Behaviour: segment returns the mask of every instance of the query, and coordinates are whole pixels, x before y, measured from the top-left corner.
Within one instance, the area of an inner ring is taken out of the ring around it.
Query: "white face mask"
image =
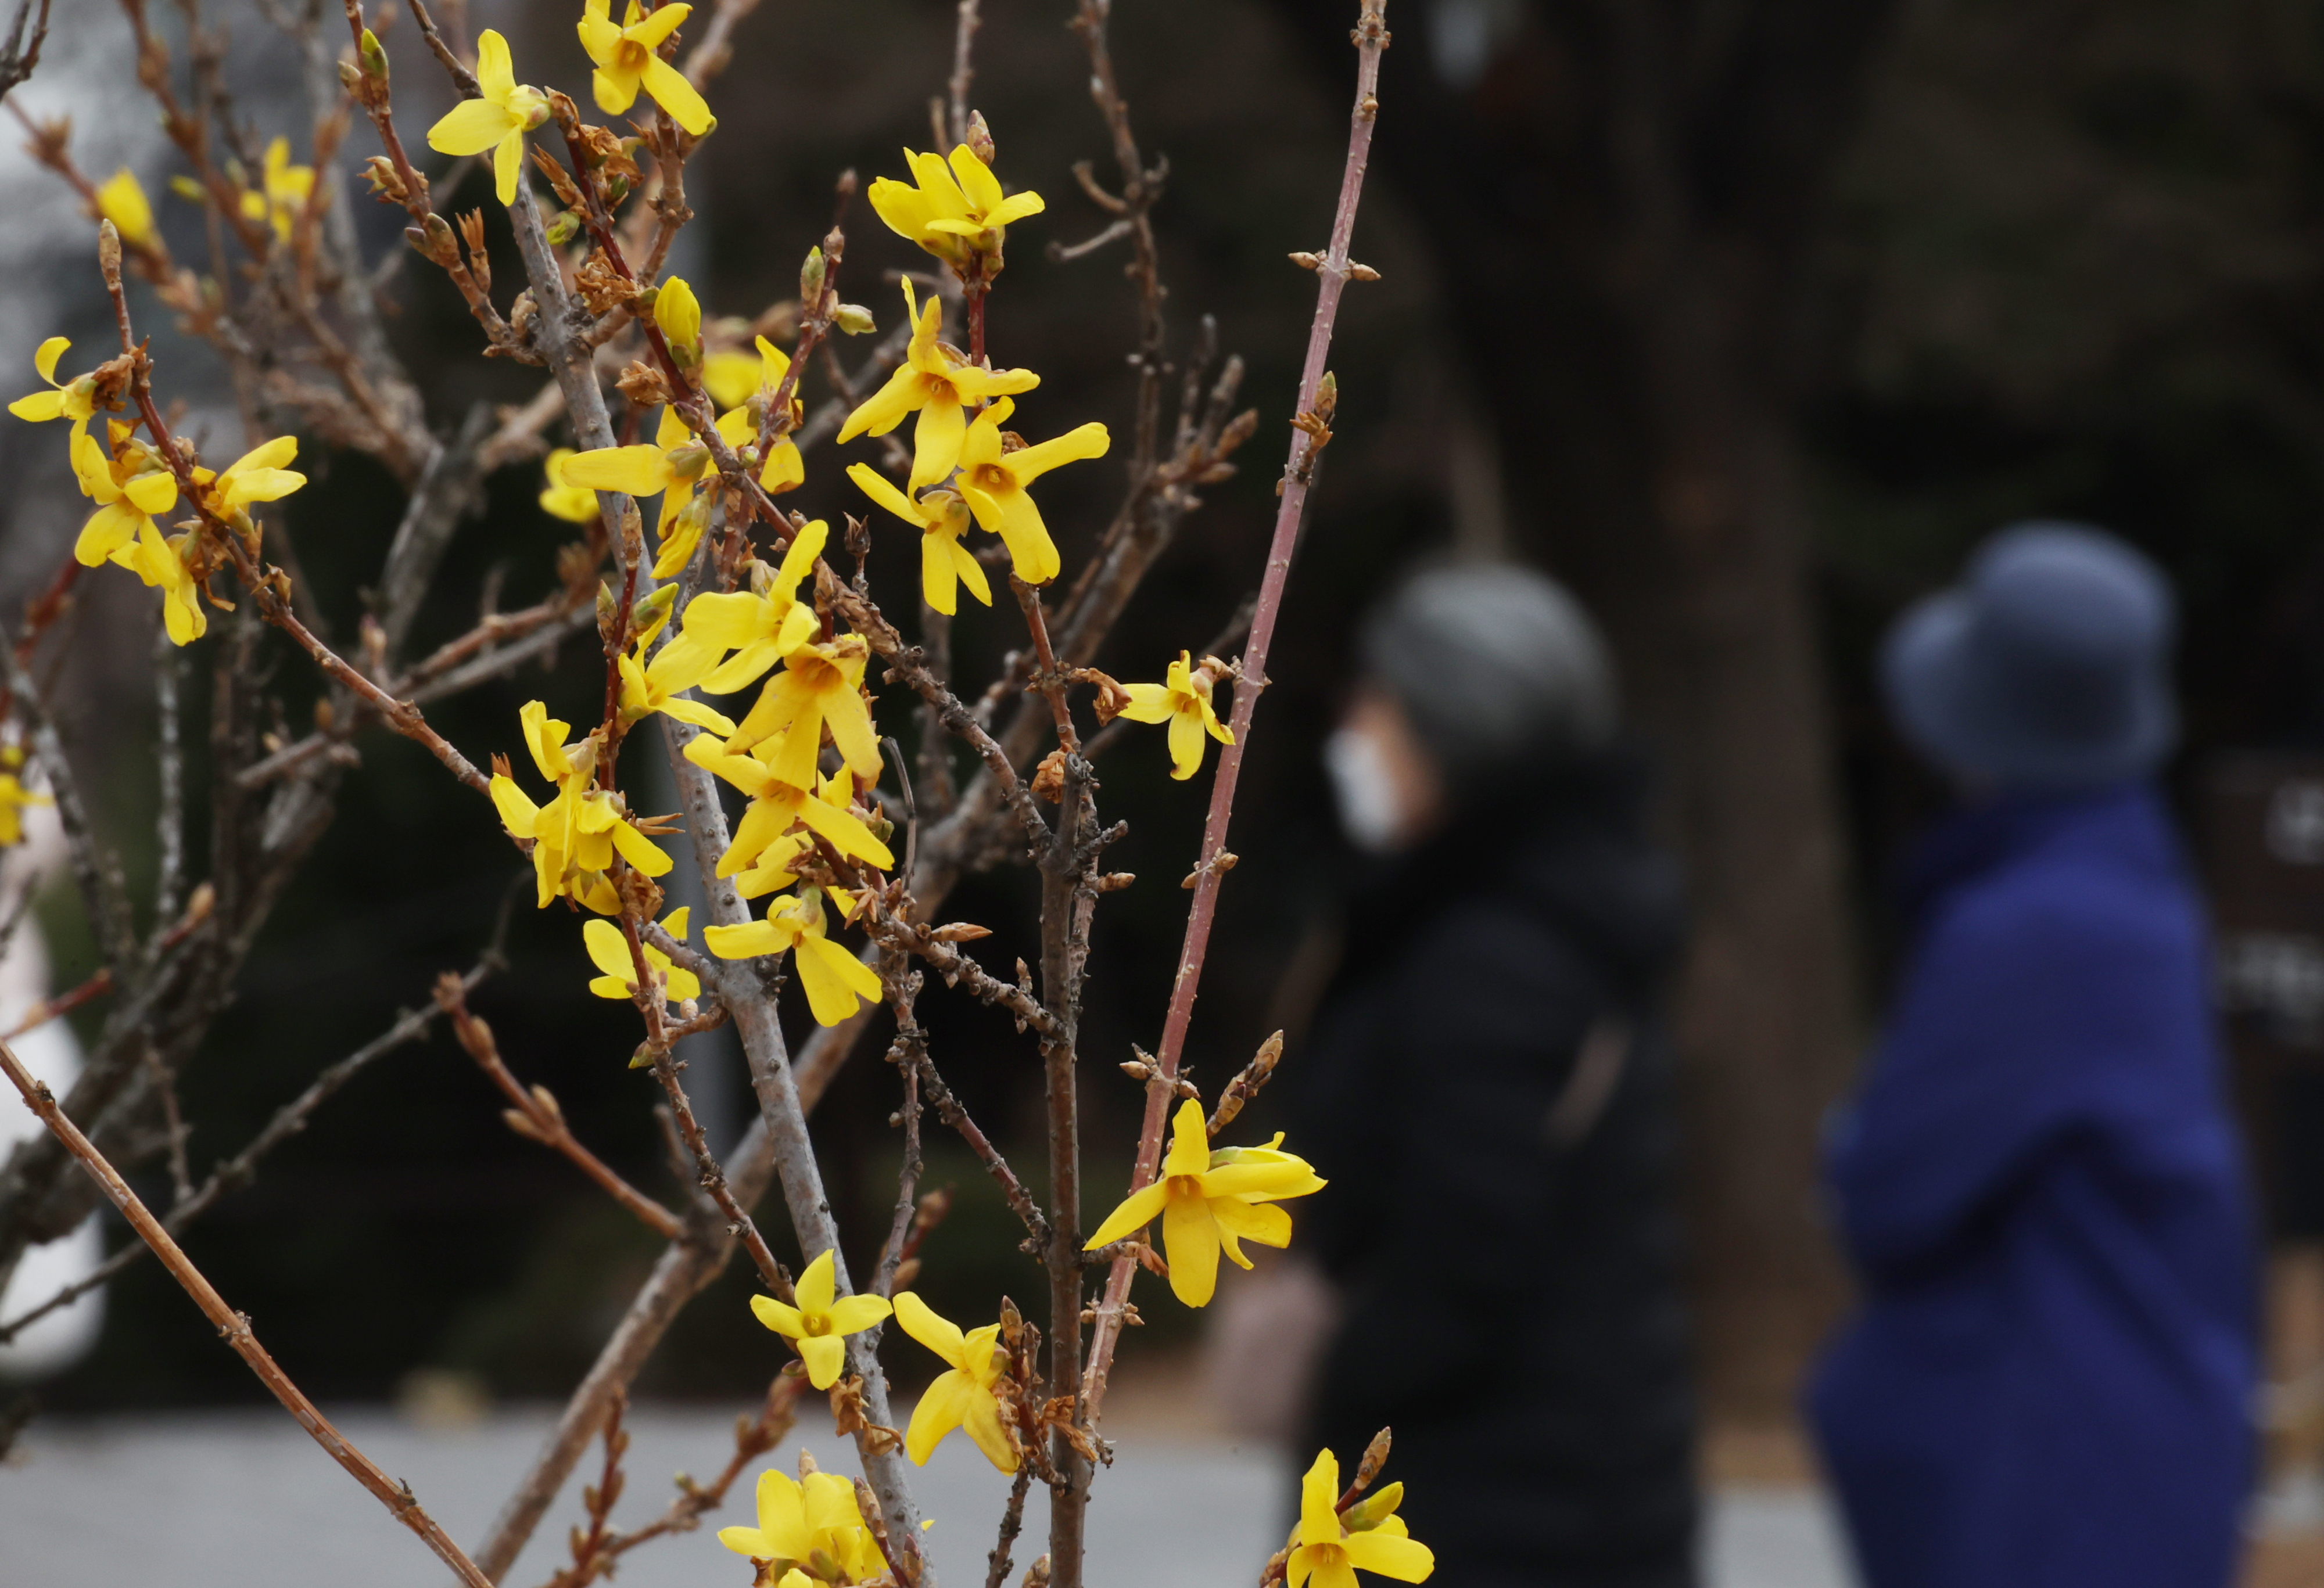
[[[1343,726],[1328,737],[1323,756],[1331,779],[1342,827],[1351,842],[1366,853],[1385,854],[1397,848],[1406,821],[1401,792],[1385,752],[1371,733]]]

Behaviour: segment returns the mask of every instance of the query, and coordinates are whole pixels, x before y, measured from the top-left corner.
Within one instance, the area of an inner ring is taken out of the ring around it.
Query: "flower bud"
[[[618,608],[616,601],[609,587],[601,580],[596,597],[595,607],[596,623],[602,640],[608,645],[613,642],[618,620]]]
[[[681,278],[671,277],[664,282],[657,295],[652,310],[656,325],[673,347],[693,348],[699,340],[702,317],[699,302],[689,285]]]
[[[843,333],[851,335],[865,335],[877,329],[872,311],[862,306],[853,304],[840,304],[835,314],[835,323]]]
[[[981,112],[972,111],[966,125],[964,142],[971,152],[989,169],[996,162],[996,147],[987,123]]]
[[[1342,1524],[1351,1532],[1367,1531],[1377,1528],[1395,1512],[1404,1494],[1404,1484],[1400,1481],[1383,1487],[1342,1514]]]
[[[198,204],[207,202],[208,193],[201,184],[193,178],[180,174],[171,177],[169,183],[171,191],[183,199]]]
[[[382,43],[371,29],[365,28],[361,36],[360,48],[364,72],[384,86],[389,78],[389,62]]]
[[[678,592],[678,584],[666,583],[637,601],[631,610],[630,643],[638,646],[647,645],[668,621],[672,612]]]
[[[337,63],[338,73],[343,87],[351,96],[359,96],[364,78],[361,70],[355,62],[344,60]]]
[[[581,218],[576,212],[567,209],[561,212],[551,220],[546,230],[546,239],[551,246],[562,246],[571,241],[581,227]]]
[[[825,279],[825,263],[823,250],[819,246],[811,248],[802,267],[800,277],[800,294],[802,305],[811,309],[820,299]]]

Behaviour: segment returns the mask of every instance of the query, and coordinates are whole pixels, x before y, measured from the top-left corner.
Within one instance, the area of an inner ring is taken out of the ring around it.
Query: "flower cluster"
[[[250,450],[222,472],[194,464],[181,477],[152,440],[137,435],[143,421],[106,420],[102,444],[87,428],[100,408],[119,408],[123,379],[109,365],[60,382],[56,370],[71,342],[58,335],[43,341],[34,354],[35,370],[49,389],[18,399],[8,406],[14,417],[34,422],[69,420],[68,457],[79,489],[97,506],[76,537],[74,555],[82,565],[118,565],[162,594],[165,628],[171,641],[183,647],[207,632],[207,579],[226,555],[216,533],[229,532],[254,553],[261,536],[246,509],[251,503],[278,500],[305,485],[307,476],[282,466],[296,459],[297,438],[281,436]],[[183,482],[190,482],[196,515],[166,537],[153,519],[178,507]],[[124,208],[124,191],[135,192],[137,206],[144,203],[131,177],[124,190],[115,179],[109,207]],[[178,439],[175,449],[190,458],[192,449]],[[142,223],[150,230],[150,210]]]

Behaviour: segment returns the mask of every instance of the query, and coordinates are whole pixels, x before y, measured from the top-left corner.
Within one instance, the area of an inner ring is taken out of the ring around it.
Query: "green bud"
[[[648,644],[667,622],[671,615],[678,592],[675,583],[660,586],[633,604],[631,615],[631,644],[641,646]]]
[[[811,249],[802,267],[800,277],[800,297],[803,308],[810,312],[815,305],[820,301],[825,279],[825,262],[822,250],[817,246]]]
[[[208,190],[197,180],[191,177],[180,174],[172,176],[168,182],[171,191],[181,198],[197,204],[207,203]]]
[[[389,62],[383,48],[374,32],[367,27],[362,33],[360,47],[363,67],[365,74],[384,85],[389,79]]]
[[[457,258],[457,251],[452,228],[440,216],[431,213],[425,219],[424,225],[427,246],[423,251],[432,259]]]
[[[630,191],[629,182],[626,177],[617,174],[608,179],[604,197],[606,207],[610,210],[618,207]]]
[[[578,232],[582,223],[577,212],[568,209],[561,212],[552,219],[546,230],[546,238],[550,246],[561,246],[570,242]]]
[[[595,606],[596,623],[602,640],[609,644],[613,642],[618,618],[618,608],[615,597],[606,584],[601,582],[596,596]]]
[[[1370,1530],[1378,1527],[1397,1510],[1404,1492],[1404,1483],[1398,1482],[1382,1487],[1342,1514],[1342,1523],[1352,1532]]]
[[[338,63],[338,74],[344,88],[352,96],[359,95],[364,80],[364,75],[355,63],[342,60]]]
[[[858,335],[870,333],[877,329],[872,312],[862,306],[852,304],[841,304],[835,311],[835,323],[843,333],[851,335]]]

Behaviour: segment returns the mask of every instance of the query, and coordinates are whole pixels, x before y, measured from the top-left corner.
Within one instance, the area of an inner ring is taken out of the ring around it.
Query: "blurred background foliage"
[[[2190,752],[2324,738],[2324,15],[2292,0],[1936,0],[1821,5],[1710,6],[1688,24],[1772,84],[1807,72],[1835,107],[1775,227],[1788,286],[1764,299],[1781,374],[1749,391],[1797,460],[1797,571],[1838,788],[1840,929],[1852,944],[1886,941],[1877,879],[1931,799],[1880,727],[1868,665],[1879,629],[1994,527],[2024,516],[2082,517],[2116,528],[2162,558],[2185,592]],[[1668,574],[1579,452],[1603,439],[1591,408],[1642,412],[1644,377],[1625,382],[1607,277],[1546,255],[1514,266],[1530,293],[1477,290],[1492,217],[1464,226],[1444,197],[1478,181],[1434,119],[1452,100],[1524,124],[1549,149],[1607,146],[1638,86],[1586,74],[1607,11],[1517,0],[1398,0],[1382,92],[1381,161],[1355,250],[1386,279],[1353,293],[1340,325],[1341,418],[1289,597],[1231,845],[1238,851],[1189,1051],[1197,1082],[1213,1087],[1314,999],[1333,903],[1348,871],[1315,754],[1345,684],[1351,615],[1411,557],[1461,546],[1536,560],[1595,596],[1638,674],[1648,745],[1717,792],[1682,716],[1657,712],[1650,619],[1618,592]],[[560,1396],[586,1367],[657,1248],[557,1159],[505,1130],[496,1093],[441,1034],[379,1062],[190,1235],[188,1248],[307,1389],[322,1398],[388,1396],[417,1367],[473,1372],[501,1396]],[[1322,243],[1345,147],[1346,19],[1308,0],[1122,0],[1114,46],[1143,144],[1170,161],[1159,225],[1174,353],[1209,314],[1264,420],[1240,476],[1209,493],[1099,661],[1141,680],[1217,631],[1256,582],[1313,285],[1283,254]],[[409,743],[373,733],[338,815],[182,1088],[197,1169],[234,1151],[318,1068],[364,1042],[484,947],[519,866],[488,811]],[[687,172],[698,218],[676,264],[715,313],[751,316],[794,294],[798,261],[831,222],[837,173],[889,174],[930,137],[927,103],[950,66],[951,0],[769,0],[740,28],[735,62],[710,96],[722,122]],[[991,316],[995,358],[1044,375],[1019,413],[1030,437],[1129,415],[1135,300],[1114,252],[1056,264],[1042,251],[1103,226],[1069,168],[1109,154],[1063,3],[988,0],[973,99],[995,129],[1003,179],[1047,196],[1047,215],[1017,229]],[[1111,863],[1140,878],[1100,911],[1084,1040],[1091,1207],[1124,1177],[1139,1093],[1110,1067],[1157,1035],[1208,781],[1171,783],[1158,735],[1139,735],[1101,766],[1102,809],[1131,824]],[[508,918],[507,968],[474,996],[520,1079],[552,1088],[581,1137],[650,1191],[670,1187],[627,1006],[589,998],[576,920],[522,897]],[[61,684],[73,751],[132,865],[152,865],[145,604],[116,579],[88,592]],[[40,1393],[60,1409],[254,1399],[262,1393],[152,1263],[117,1280],[98,1351]],[[317,478],[287,517],[316,610],[350,633],[401,504],[366,465],[309,454]],[[896,1082],[873,1035],[814,1116],[853,1262],[869,1258],[894,1196]],[[1038,1288],[999,1197],[930,1119],[928,1183],[958,1188],[920,1287],[943,1312],[989,1317],[997,1293]],[[530,467],[494,479],[490,511],[456,538],[419,644],[456,630],[504,572],[504,607],[542,590],[566,528],[537,511]],[[1038,1179],[1038,1063],[992,1012],[941,992],[924,1005],[939,1062],[971,1109]],[[537,373],[487,363],[451,289],[408,261],[397,284],[399,347],[447,427],[471,403],[527,398]],[[641,1383],[648,1393],[744,1394],[778,1364],[735,1267],[685,1317]],[[574,644],[547,674],[529,674],[430,714],[470,756],[514,751],[521,701],[582,721],[603,677],[593,646]],[[58,459],[14,435],[0,567],[16,595],[43,581],[78,522]],[[521,78],[584,84],[567,0],[471,7],[512,37]],[[1071,569],[1111,510],[1120,472],[1112,459],[1051,475],[1042,500]],[[943,914],[993,925],[987,964],[1028,951],[1032,878],[1006,870],[964,884]],[[918,262],[859,202],[849,213],[844,293],[893,325],[901,303],[881,273]],[[733,1141],[750,1106],[736,1055],[713,1037],[688,1057],[713,1134]],[[1688,101],[1692,148],[1754,161],[1744,110],[1707,89]],[[388,32],[409,131],[444,97],[404,25]],[[1014,621],[972,608],[955,630],[964,678],[989,675]],[[43,906],[62,987],[90,963],[68,889]],[[825,447],[794,503],[833,518],[860,505]],[[70,255],[51,309],[93,335],[95,273]],[[888,522],[875,526],[878,588],[910,590],[916,547]],[[163,342],[161,384],[215,403],[195,351]],[[295,103],[248,94],[261,130],[303,136]],[[312,684],[291,657],[278,663],[287,723],[301,722]],[[1800,29],[1842,14],[1864,47],[1839,57]],[[255,14],[234,18],[260,84],[274,69]],[[1877,947],[1849,970],[1852,1021],[1877,989]],[[1480,350],[1499,343],[1542,361],[1530,388]],[[398,253],[400,216],[364,212],[376,258]],[[1188,1337],[1180,1309],[1154,1306],[1145,1345]],[[193,243],[199,221],[180,205],[164,223]],[[1538,151],[1512,170],[1572,175]]]

